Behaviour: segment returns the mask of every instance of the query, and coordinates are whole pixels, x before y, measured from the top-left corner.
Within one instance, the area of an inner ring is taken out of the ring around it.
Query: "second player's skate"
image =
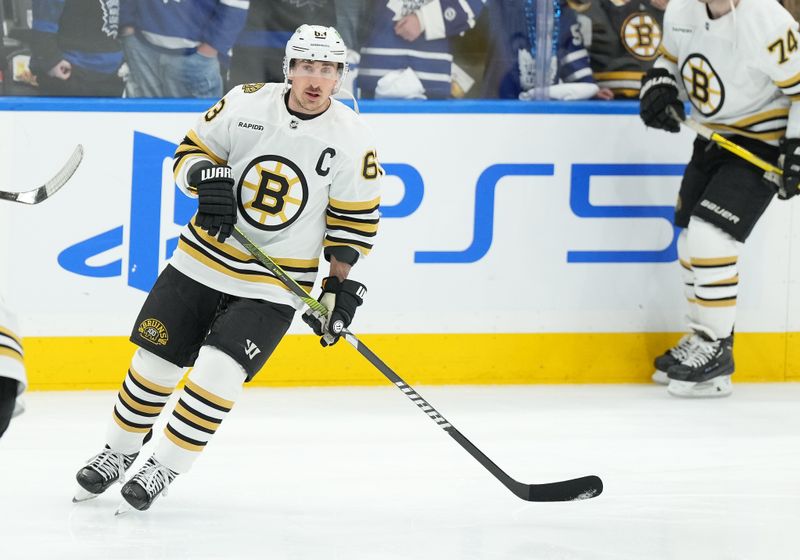
[[[688,356],[678,364],[670,367],[668,371],[669,381],[668,392],[674,396],[685,397],[722,397],[730,395],[732,391],[731,376],[734,371],[734,365],[732,349],[732,338],[728,338],[720,340],[708,340],[696,335],[697,339]]]
[[[125,471],[129,468],[138,454],[128,455],[114,451],[107,447],[105,449],[90,459],[86,465],[77,472],[76,477],[79,486],[73,498],[74,503],[85,501],[96,497],[117,482],[123,483]]]
[[[658,384],[665,385],[669,384],[668,371],[670,367],[680,364],[683,359],[687,358],[694,343],[694,338],[698,335],[690,333],[683,336],[676,345],[668,349],[654,360],[655,371],[651,377],[652,381]]]

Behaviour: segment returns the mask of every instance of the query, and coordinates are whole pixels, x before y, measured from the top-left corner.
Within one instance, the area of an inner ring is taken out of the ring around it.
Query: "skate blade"
[[[79,503],[87,501],[96,498],[100,494],[95,494],[90,492],[79,486],[75,492],[71,502],[75,503]]]
[[[660,370],[656,370],[651,376],[651,380],[655,383],[661,385],[668,385],[670,381],[666,372]]]
[[[732,389],[731,376],[727,375],[714,378],[707,381],[698,383],[671,379],[668,386],[668,393],[674,396],[684,398],[713,398],[726,397],[732,394]]]
[[[127,501],[123,500],[119,505],[115,513],[115,517],[125,515],[135,510]]]

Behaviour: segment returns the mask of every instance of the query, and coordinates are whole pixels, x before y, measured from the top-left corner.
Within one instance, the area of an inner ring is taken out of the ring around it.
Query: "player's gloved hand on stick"
[[[679,92],[675,78],[664,68],[652,68],[643,76],[640,94],[640,115],[646,126],[666,130],[670,132],[680,132],[680,124],[667,113],[667,107],[673,107],[682,120],[686,118],[683,104],[679,99]]]
[[[334,345],[341,336],[342,331],[350,325],[357,309],[363,302],[363,298],[366,294],[366,287],[361,283],[347,279],[341,282],[336,276],[329,276],[322,281],[322,293],[318,299],[329,311],[327,316],[322,317],[315,312],[309,309],[302,316],[303,321],[307,323],[317,335],[322,337],[320,343],[324,346]]]
[[[783,171],[783,181],[782,185],[778,190],[778,197],[783,200],[791,198],[800,192],[800,139],[794,138],[785,138],[781,143],[781,155]]]
[[[189,173],[188,181],[189,185],[196,189],[198,194],[198,211],[194,222],[196,226],[206,231],[212,236],[217,237],[218,241],[223,242],[231,235],[233,227],[237,219],[236,201],[233,191],[234,182],[230,167],[225,165],[213,165],[207,162],[201,162],[192,167]]]

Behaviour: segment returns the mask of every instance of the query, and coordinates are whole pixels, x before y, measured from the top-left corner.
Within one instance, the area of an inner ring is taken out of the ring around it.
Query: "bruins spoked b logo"
[[[240,212],[248,223],[259,229],[273,231],[287,227],[299,217],[308,200],[308,185],[305,177],[299,167],[291,161],[281,156],[273,155],[266,155],[253,160],[244,171],[237,186]]]
[[[712,116],[720,110],[724,102],[725,93],[724,87],[719,77],[709,61],[702,55],[694,53],[685,60],[681,69],[681,76],[690,101],[699,112],[705,116]]]
[[[657,21],[650,14],[643,12],[638,12],[628,16],[621,27],[622,42],[628,52],[638,59],[643,60],[652,60],[657,56],[662,37],[661,29]]]

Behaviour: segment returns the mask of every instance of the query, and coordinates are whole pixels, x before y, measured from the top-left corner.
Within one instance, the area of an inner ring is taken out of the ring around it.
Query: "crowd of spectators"
[[[361,98],[440,99],[455,98],[584,99],[636,98],[641,77],[658,54],[665,0],[191,0],[0,0],[8,9],[26,10],[29,29],[5,30],[4,45],[17,45],[6,57],[6,80],[26,84],[25,95],[125,97],[218,97],[235,84],[283,80],[282,60],[285,42],[299,25],[306,23],[337,27],[348,47],[350,71],[344,88]]]

